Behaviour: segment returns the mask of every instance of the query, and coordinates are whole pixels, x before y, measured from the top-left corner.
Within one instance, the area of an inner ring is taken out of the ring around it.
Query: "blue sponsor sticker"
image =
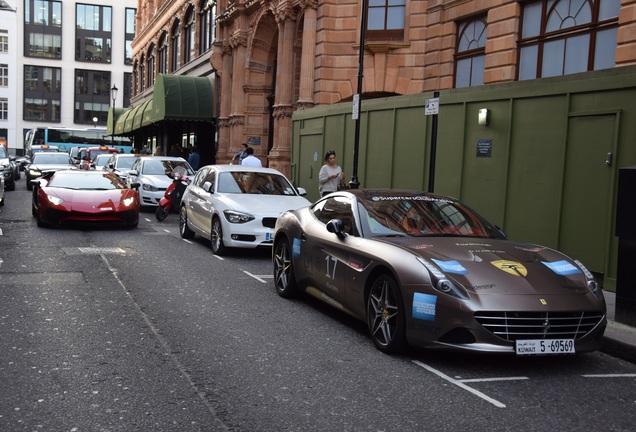
[[[415,292],[413,300],[412,312],[413,318],[430,321],[435,321],[436,309],[436,296],[422,293]]]
[[[583,272],[579,268],[569,262],[565,260],[555,262],[546,262],[542,261],[542,263],[552,270],[554,272],[559,275],[569,275]]]
[[[301,244],[301,240],[297,238],[294,238],[293,243],[292,251],[292,255],[295,257],[299,257],[300,255]]]
[[[435,259],[432,259],[440,268],[443,272],[458,274],[468,274],[468,272],[459,262],[455,260],[449,261],[443,261]]]

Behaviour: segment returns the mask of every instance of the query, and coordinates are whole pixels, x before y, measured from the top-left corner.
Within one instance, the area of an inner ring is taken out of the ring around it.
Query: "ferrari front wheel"
[[[282,297],[287,298],[293,297],[297,293],[296,284],[293,267],[292,255],[288,240],[283,238],[276,242],[273,255],[274,277],[275,286],[278,294]]]
[[[373,283],[369,295],[367,305],[367,317],[368,325],[371,337],[378,349],[386,353],[397,353],[403,350],[406,345],[405,326],[405,315],[404,308],[398,284],[392,276],[388,275],[380,275]]]

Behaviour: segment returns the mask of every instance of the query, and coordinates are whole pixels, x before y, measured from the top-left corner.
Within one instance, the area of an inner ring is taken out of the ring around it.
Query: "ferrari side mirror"
[[[345,238],[344,226],[344,222],[340,219],[331,219],[327,224],[327,231],[335,234],[341,239]]]

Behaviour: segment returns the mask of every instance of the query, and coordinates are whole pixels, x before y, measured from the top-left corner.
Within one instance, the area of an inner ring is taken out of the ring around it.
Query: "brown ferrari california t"
[[[273,251],[274,281],[279,296],[290,297],[303,291],[368,323],[371,338],[379,349],[388,353],[397,353],[409,345],[416,347],[437,347],[487,352],[507,352],[521,355],[573,354],[599,349],[606,326],[606,307],[601,288],[582,263],[551,248],[506,240],[505,234],[474,211],[453,198],[420,192],[388,190],[349,190],[330,194],[308,207],[286,212],[277,219]]]

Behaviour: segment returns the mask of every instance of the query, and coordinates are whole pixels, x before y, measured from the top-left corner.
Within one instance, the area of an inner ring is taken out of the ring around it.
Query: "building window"
[[[110,88],[111,76],[110,72],[77,69],[75,72],[75,99],[74,122],[80,124],[93,124],[93,117],[97,117],[100,123],[106,123],[111,100],[110,99]]]
[[[9,52],[8,51],[8,43],[9,39],[7,30],[0,30],[0,52],[5,53]]]
[[[8,120],[8,99],[6,98],[0,98],[0,120]]]
[[[129,65],[133,65],[133,57],[132,42],[134,38],[136,29],[135,25],[136,9],[126,8],[125,11],[125,53],[124,64]]]
[[[62,1],[34,0],[25,0],[24,21],[24,56],[29,57],[36,57],[58,59],[62,58],[61,42],[62,22]]]
[[[79,61],[87,61],[101,63],[111,63],[112,10],[111,7],[94,5],[76,4],[76,32],[75,59]]]
[[[213,16],[214,8],[213,3],[207,0],[202,0],[200,5],[199,30],[199,36],[200,52],[202,53],[207,51],[212,47],[212,43],[214,39],[214,14]]]
[[[166,31],[164,31],[161,36],[159,42],[159,58],[158,56],[159,64],[159,74],[168,74],[168,35]]]
[[[171,71],[173,72],[177,70],[181,65],[180,44],[181,46],[180,30],[180,21],[176,20],[172,26],[171,49]]]
[[[615,56],[617,41],[618,15],[620,8],[620,0],[541,0],[541,1],[523,4],[521,38],[519,44],[520,53],[519,66],[519,80],[565,75],[593,70],[611,68],[615,66]]]
[[[458,27],[455,80],[455,87],[458,88],[483,85],[484,80],[486,34],[487,25],[485,19],[480,18],[459,24]]]
[[[154,86],[155,76],[155,59],[156,47],[152,43],[148,51],[147,58],[147,88]]]
[[[141,55],[139,66],[139,91],[142,92],[145,90],[146,80],[145,58],[143,54]]]
[[[184,33],[184,64],[188,63],[195,58],[195,37],[196,33],[195,18],[194,8],[190,7],[186,14]]]
[[[400,41],[404,39],[405,6],[405,0],[369,0],[368,5],[368,10],[367,29],[366,36],[367,40],[398,40]]]
[[[8,64],[0,64],[0,87],[8,87],[9,79]]]
[[[138,93],[139,85],[138,87],[139,79],[139,71],[138,64],[136,61],[133,66],[133,71],[132,90],[132,94],[135,95]]]
[[[61,80],[61,68],[56,68],[24,65],[24,109],[23,120],[28,121],[39,121],[60,122]]]

